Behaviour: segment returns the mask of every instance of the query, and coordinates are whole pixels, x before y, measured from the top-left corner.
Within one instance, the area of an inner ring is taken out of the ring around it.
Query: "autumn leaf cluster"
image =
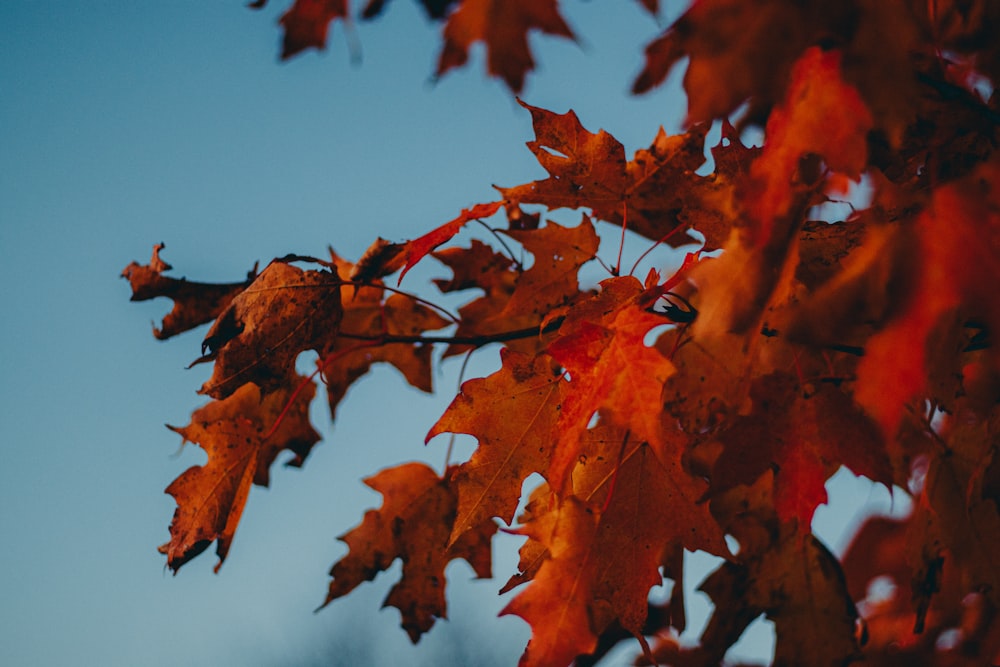
[[[576,115],[523,105],[536,134],[527,144],[548,177],[497,189],[496,201],[479,203],[411,241],[376,240],[361,258],[285,256],[229,285],[209,285],[171,277],[157,247],[149,264],[125,268],[136,300],[168,296],[175,306],[154,334],[162,339],[211,321],[197,363],[212,363],[212,375],[199,392],[210,398],[177,433],[209,454],[168,487],[178,505],[163,552],[174,571],[215,543],[220,565],[229,551],[251,486],[267,484],[270,467],[285,449],[299,467],[319,439],[307,411],[321,384],[334,418],[350,386],[378,362],[394,365],[412,386],[430,392],[433,367],[455,356],[500,353],[500,369],[467,382],[425,437],[468,433],[479,443],[469,460],[436,471],[421,462],[390,467],[365,480],[384,500],[341,538],[350,551],[332,567],[327,604],[401,560],[403,573],[386,598],[414,643],[446,614],[445,569],[453,559],[465,559],[480,577],[491,577],[491,541],[499,528],[524,537],[519,566],[500,592],[515,591],[503,613],[522,617],[533,629],[522,665],[562,667],[633,635],[645,661],[686,667],[718,665],[752,620],[764,615],[775,624],[777,665],[989,665],[1000,659],[1000,356],[992,338],[1000,328],[1000,95],[1000,5],[983,0],[799,2],[791,0],[699,0],[647,47],[634,92],[655,88],[678,63],[686,63],[687,131],[673,137],[661,130],[630,158],[611,133],[589,131]],[[574,39],[557,0],[423,0],[427,14],[444,22],[438,75],[466,62],[471,43],[485,42],[487,69],[517,92],[534,64],[526,36],[532,30]],[[814,511],[827,500],[825,482],[844,467],[913,500],[908,518],[870,518],[840,559],[810,532]],[[284,57],[325,45],[330,22],[349,19],[347,0],[295,0],[281,18]],[[685,551],[703,551],[723,559],[700,586],[715,608],[696,646],[677,641],[687,619],[682,585]],[[687,252],[684,261],[639,275],[614,244],[619,229]],[[434,281],[439,293],[467,297],[455,314],[401,287],[402,276],[417,263],[435,260],[450,274]],[[608,277],[594,286],[579,277],[582,266],[601,261]],[[490,228],[489,241],[454,239],[475,220]],[[664,604],[650,604],[650,589],[674,582]],[[295,361],[311,351],[316,372],[300,377]],[[747,146],[746,129],[763,129],[762,146]],[[536,474],[544,480],[523,500],[523,482]],[[360,14],[375,17],[385,2],[370,0]]]

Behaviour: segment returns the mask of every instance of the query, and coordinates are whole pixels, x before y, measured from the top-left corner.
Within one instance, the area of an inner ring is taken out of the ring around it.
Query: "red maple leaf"
[[[522,89],[526,73],[534,68],[534,62],[528,43],[527,35],[530,30],[539,30],[548,34],[574,39],[572,31],[559,13],[557,0],[464,0],[449,17],[444,29],[444,45],[438,61],[437,75],[442,75],[451,69],[466,64],[470,47],[476,42],[484,41],[487,52],[487,68],[490,75],[502,78],[511,90],[518,92]]]
[[[336,19],[348,20],[348,0],[295,0],[294,4],[283,14],[279,21],[284,29],[281,58],[287,59],[309,48],[325,49],[330,23]]]

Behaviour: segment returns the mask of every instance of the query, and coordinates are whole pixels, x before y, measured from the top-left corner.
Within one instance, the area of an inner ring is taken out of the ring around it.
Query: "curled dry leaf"
[[[274,261],[246,289],[236,296],[219,316],[204,338],[203,349],[209,352],[194,363],[214,361],[213,374],[199,392],[223,399],[250,381],[268,391],[284,383],[299,353],[305,350],[321,348],[325,341],[334,337],[339,327],[343,314],[340,297],[340,278],[327,271],[303,270],[281,261]]]
[[[183,278],[172,278],[161,274],[173,268],[160,258],[159,252],[166,247],[162,243],[154,246],[152,257],[148,265],[140,265],[133,261],[120,274],[129,281],[132,291],[131,301],[143,301],[163,296],[174,300],[173,310],[164,318],[160,328],[154,326],[153,333],[157,339],[163,340],[213,320],[222,312],[233,298],[247,287],[256,278],[256,267],[248,273],[246,281],[239,283],[217,284],[191,282]]]

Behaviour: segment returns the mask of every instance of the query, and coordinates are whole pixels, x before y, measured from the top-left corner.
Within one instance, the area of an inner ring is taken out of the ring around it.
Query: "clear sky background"
[[[544,175],[523,142],[533,139],[530,118],[498,81],[486,79],[478,50],[471,66],[430,84],[441,28],[428,22],[413,1],[395,0],[380,20],[357,26],[364,62],[352,66],[341,24],[332,29],[329,49],[279,64],[277,20],[285,1],[255,13],[237,2],[34,2],[11,0],[0,3],[0,444],[0,664],[9,665],[514,665],[531,632],[519,618],[494,616],[505,603],[495,592],[516,567],[517,539],[501,538],[494,550],[497,581],[475,582],[464,563],[450,567],[450,616],[412,648],[393,609],[378,610],[400,566],[319,613],[330,565],[346,551],[336,539],[381,500],[359,480],[382,468],[416,458],[442,467],[444,438],[424,447],[422,438],[455,393],[459,363],[451,361],[435,379],[441,393],[429,398],[407,388],[394,370],[381,369],[352,389],[334,426],[321,400],[312,419],[324,435],[303,469],[275,469],[270,489],[254,488],[228,560],[216,576],[214,548],[171,576],[155,546],[165,542],[175,503],[162,490],[183,470],[205,459],[161,424],[185,425],[209,368],[184,369],[198,354],[202,330],[162,344],[151,337],[150,325],[171,308],[167,299],[132,305],[120,270],[132,260],[147,263],[153,243],[163,242],[175,275],[210,281],[239,280],[254,263],[291,252],[322,255],[328,245],[353,260],[379,235],[394,240],[410,239],[456,216],[462,207],[496,198],[491,184],[516,185]],[[676,82],[638,99],[626,94],[647,43],[670,18],[653,19],[635,2],[604,3],[568,1],[565,11],[581,42],[535,37],[540,68],[522,94],[526,102],[561,112],[573,108],[589,130],[608,129],[631,151],[649,145],[659,125],[677,132],[686,104]],[[817,512],[817,529],[835,548],[859,504],[882,496],[847,478],[831,491],[846,509]],[[403,284],[415,289],[448,271],[428,259]],[[771,646],[766,625],[740,649],[766,658]],[[496,365],[496,350],[485,350],[480,372]],[[634,645],[610,663],[626,665]]]

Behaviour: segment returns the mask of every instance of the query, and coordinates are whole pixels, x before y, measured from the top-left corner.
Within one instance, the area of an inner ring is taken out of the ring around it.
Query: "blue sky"
[[[451,621],[439,623],[415,648],[410,646],[394,609],[377,611],[399,567],[315,615],[312,611],[325,595],[328,568],[345,550],[336,539],[381,500],[359,481],[383,467],[418,458],[442,466],[444,443],[421,441],[455,391],[459,363],[451,363],[435,378],[441,393],[429,398],[407,389],[394,371],[381,369],[353,389],[333,426],[321,404],[313,418],[325,437],[302,470],[275,470],[270,490],[254,488],[228,560],[217,576],[208,552],[171,577],[155,547],[165,541],[174,503],[162,489],[202,455],[161,424],[183,425],[203,399],[195,394],[209,369],[184,369],[199,352],[199,332],[161,344],[151,337],[150,324],[170,309],[166,300],[131,305],[120,270],[132,260],[147,261],[153,244],[162,241],[178,276],[211,281],[239,280],[254,263],[292,252],[323,255],[328,244],[353,259],[376,237],[409,239],[454,217],[465,206],[495,198],[491,184],[514,185],[542,176],[524,142],[532,138],[530,117],[498,82],[485,78],[478,51],[471,66],[430,84],[440,28],[427,22],[414,2],[396,0],[381,20],[357,26],[364,62],[352,66],[341,26],[333,28],[329,49],[279,64],[277,20],[284,2],[253,13],[240,2],[12,2],[0,3],[0,361],[0,436],[5,460],[0,471],[0,663],[7,665],[164,665],[465,664],[514,665],[530,633],[518,618],[494,618],[505,602],[494,594],[515,566],[517,541],[506,537],[494,551],[498,581],[471,582],[471,568],[452,566]],[[650,143],[659,125],[677,131],[685,103],[675,84],[638,99],[625,92],[641,64],[641,49],[661,27],[635,4],[568,2],[567,16],[582,42],[535,38],[541,71],[528,79],[524,100],[560,112],[573,108],[589,130],[608,129],[631,151]],[[427,261],[406,278],[412,289],[447,272]],[[833,542],[854,514],[821,509]],[[850,483],[839,494],[860,502],[877,495]],[[766,628],[749,650],[767,652]],[[495,363],[495,351],[485,351],[482,369]]]

